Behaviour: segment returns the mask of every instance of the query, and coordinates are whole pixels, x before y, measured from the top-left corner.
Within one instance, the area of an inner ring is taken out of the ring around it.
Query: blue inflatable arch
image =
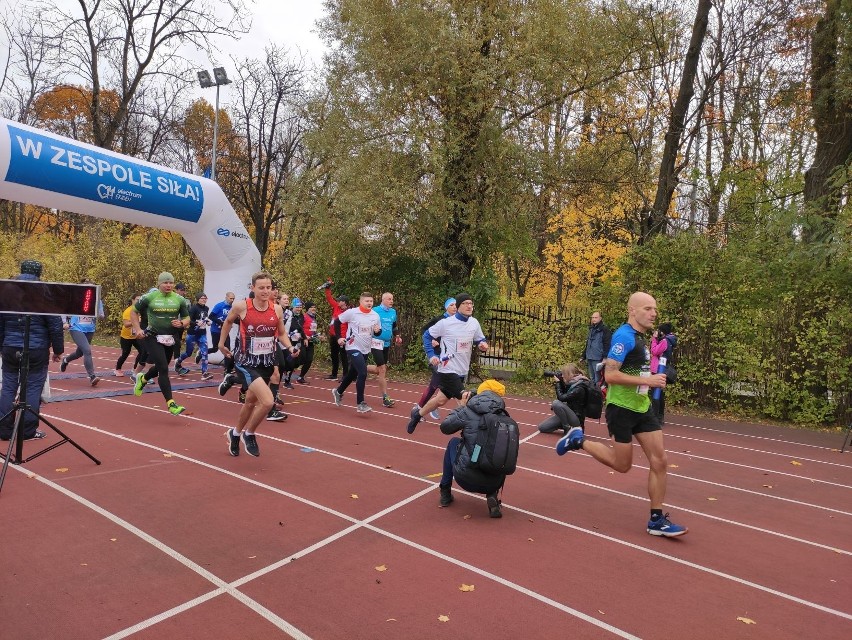
[[[213,181],[119,154],[11,121],[0,118],[0,198],[124,222],[179,232],[204,266],[204,290],[211,306],[223,299],[226,291],[233,291],[240,297],[246,294],[253,273],[261,268],[260,254],[244,226],[218,185]],[[169,265],[163,263],[162,270],[171,270]]]

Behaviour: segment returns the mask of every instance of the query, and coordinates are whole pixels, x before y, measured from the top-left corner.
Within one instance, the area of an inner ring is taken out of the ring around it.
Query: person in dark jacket
[[[39,413],[42,391],[47,377],[51,350],[53,362],[59,362],[64,349],[63,319],[58,315],[34,315],[30,317],[29,343],[29,366],[25,396],[20,399],[26,402],[35,413]],[[21,361],[25,330],[26,315],[16,314],[0,314],[0,345],[2,349],[2,389],[0,393],[0,418],[11,411],[20,383]],[[38,418],[27,410],[23,417],[20,436],[25,440],[45,438],[46,433],[37,430]],[[33,281],[41,279],[42,264],[34,260],[26,260],[21,263],[21,273],[16,279]],[[14,426],[14,414],[10,414],[0,425],[0,440],[10,440]]]
[[[543,421],[538,428],[541,433],[551,433],[561,428],[566,435],[570,428],[579,426],[583,429],[584,425],[589,386],[592,384],[588,377],[582,374],[578,366],[570,362],[561,368],[562,377],[553,377],[557,399],[553,401],[551,408],[554,414]]]
[[[597,385],[599,381],[599,372],[597,367],[606,357],[610,349],[611,343],[612,332],[603,321],[600,311],[596,311],[592,313],[586,344],[581,358],[587,362],[589,377],[593,384]]]
[[[485,494],[490,517],[502,518],[501,503],[497,496],[505,481],[505,475],[490,475],[470,467],[471,452],[475,444],[482,416],[488,413],[497,413],[506,409],[502,397],[505,393],[505,387],[495,380],[487,380],[481,384],[476,393],[464,392],[460,402],[461,406],[450,413],[440,426],[442,432],[449,435],[461,431],[461,437],[451,438],[445,451],[442,478],[439,486],[441,507],[449,506],[454,500],[451,490],[453,478],[464,491]]]

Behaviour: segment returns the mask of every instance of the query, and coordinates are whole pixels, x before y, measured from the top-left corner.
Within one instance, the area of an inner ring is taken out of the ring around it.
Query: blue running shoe
[[[651,535],[666,537],[677,537],[688,533],[688,528],[683,526],[677,525],[668,520],[669,513],[663,515],[649,520],[647,528],[647,532]]]
[[[417,426],[421,419],[420,409],[416,404],[412,409],[410,413],[410,419],[407,426],[407,434],[413,434]]]
[[[568,452],[581,449],[584,439],[584,434],[581,427],[573,427],[568,432],[568,433],[557,442],[556,449],[557,454],[561,456]]]

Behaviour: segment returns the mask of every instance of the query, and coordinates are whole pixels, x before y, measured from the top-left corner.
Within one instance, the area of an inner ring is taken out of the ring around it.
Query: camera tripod
[[[73,445],[77,449],[98,465],[102,463],[36,411],[27,402],[27,386],[30,356],[29,352],[30,316],[26,315],[24,319],[24,339],[20,354],[18,398],[10,410],[0,418],[1,423],[14,414],[14,424],[5,456],[0,455],[3,459],[2,470],[0,470],[0,492],[4,482],[9,462],[16,464],[23,464],[30,461],[67,442]],[[60,436],[60,440],[41,450],[25,459],[23,457],[23,441],[22,433],[24,417],[27,412],[35,416],[39,422],[44,424]]]

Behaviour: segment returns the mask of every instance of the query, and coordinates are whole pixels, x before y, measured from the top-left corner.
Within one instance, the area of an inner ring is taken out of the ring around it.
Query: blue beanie
[[[291,303],[291,307],[295,308],[296,307],[301,307],[302,305],[302,301],[297,297],[292,299]]]
[[[444,307],[445,311],[451,304],[455,304],[456,302],[455,298],[451,297],[444,302]]]

